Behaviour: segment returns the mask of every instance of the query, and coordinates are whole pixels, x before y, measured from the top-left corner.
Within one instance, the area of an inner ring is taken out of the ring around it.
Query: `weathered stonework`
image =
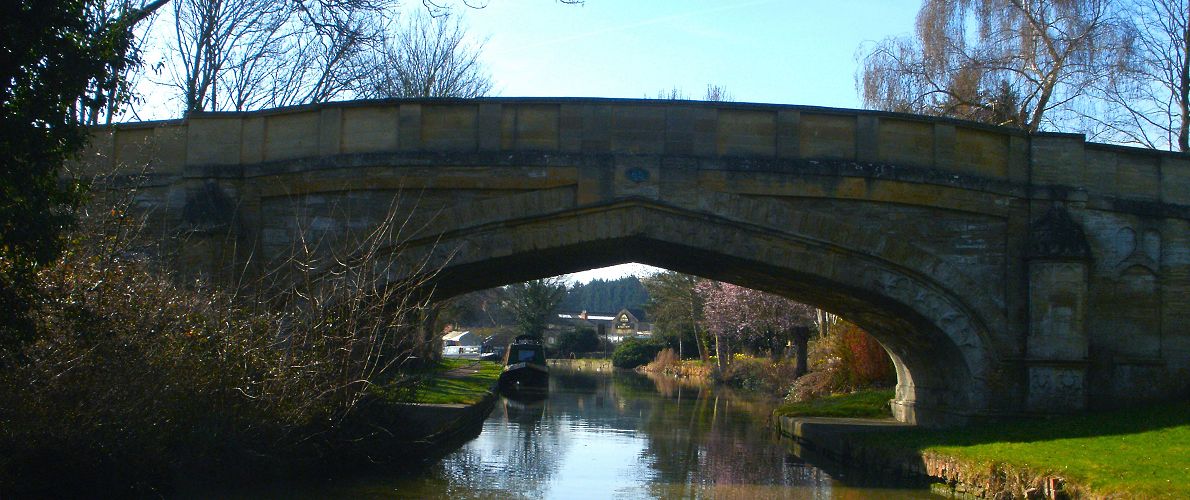
[[[82,171],[115,174],[110,189],[139,185],[135,200],[159,235],[180,236],[178,270],[214,279],[264,275],[299,248],[327,255],[367,236],[394,213],[402,224],[393,244],[380,250],[377,272],[399,282],[428,262],[440,296],[627,261],[641,262],[775,292],[837,312],[874,333],[893,358],[899,381],[894,408],[900,421],[942,425],[975,416],[1022,412],[1061,412],[1183,393],[1190,387],[1190,161],[1186,155],[1100,145],[1069,134],[1029,134],[971,123],[897,114],[797,106],[600,99],[365,100],[247,113],[199,113],[181,121],[128,124],[97,131]]]

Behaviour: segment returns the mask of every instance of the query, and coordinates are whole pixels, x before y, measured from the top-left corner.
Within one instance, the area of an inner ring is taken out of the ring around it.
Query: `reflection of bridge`
[[[477,100],[354,102],[241,114],[200,114],[183,121],[124,125],[94,142],[91,165],[106,170],[152,164],[152,175],[137,199],[166,228],[193,231],[178,264],[195,272],[218,273],[224,264],[256,268],[291,249],[299,229],[334,240],[374,228],[397,197],[408,206],[415,199],[418,234],[404,247],[406,255],[428,255],[444,266],[439,290],[446,295],[632,260],[775,292],[837,312],[873,332],[896,361],[899,382],[895,407],[899,419],[937,424],[968,415],[1020,411],[1062,411],[1132,399],[1164,397],[1186,389],[1190,364],[1190,160],[1188,156],[1085,143],[1079,135],[1021,133],[962,122],[863,111],[751,104],[581,99],[485,99]],[[434,248],[458,251],[447,261]]]

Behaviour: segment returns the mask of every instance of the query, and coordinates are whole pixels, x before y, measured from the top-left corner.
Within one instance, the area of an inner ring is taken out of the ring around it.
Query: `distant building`
[[[649,338],[651,334],[651,325],[639,319],[644,316],[643,311],[635,311],[625,308],[614,314],[604,313],[591,313],[584,311],[577,313],[561,313],[557,315],[559,329],[567,328],[586,327],[594,329],[599,336],[614,344],[629,338]]]
[[[481,346],[484,340],[477,335],[469,331],[452,331],[445,334],[441,337],[443,344],[443,357],[450,357],[477,358],[481,355]]]
[[[484,340],[470,331],[452,331],[445,333],[442,337],[443,346],[481,346]]]

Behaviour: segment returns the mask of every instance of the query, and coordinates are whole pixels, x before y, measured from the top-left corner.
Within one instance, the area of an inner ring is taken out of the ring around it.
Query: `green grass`
[[[453,359],[442,360],[437,368],[418,385],[409,402],[428,404],[474,404],[483,399],[493,387],[502,371],[502,366],[497,362]],[[451,370],[471,366],[476,363],[481,369],[476,373],[460,377],[453,377],[444,375]]]
[[[912,450],[957,458],[971,471],[1010,470],[1027,471],[1035,475],[1057,475],[1097,496],[1118,495],[1133,498],[1190,498],[1190,402],[1175,402],[1102,413],[987,424],[947,430],[912,429],[856,435],[856,439],[871,446],[897,450]]]
[[[777,416],[807,417],[854,418],[890,418],[891,414],[888,403],[894,396],[894,391],[890,389],[870,389],[848,394],[839,394],[804,402],[786,403],[774,411]]]

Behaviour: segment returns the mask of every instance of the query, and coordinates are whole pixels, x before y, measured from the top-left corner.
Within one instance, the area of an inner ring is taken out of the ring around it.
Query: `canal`
[[[354,479],[270,487],[249,493],[251,497],[358,498],[629,498],[935,498],[925,487],[873,486],[873,479],[828,473],[791,456],[767,420],[775,402],[728,391],[623,371],[579,371],[553,369],[548,399],[522,402],[501,397],[478,436],[438,460],[420,467]]]

